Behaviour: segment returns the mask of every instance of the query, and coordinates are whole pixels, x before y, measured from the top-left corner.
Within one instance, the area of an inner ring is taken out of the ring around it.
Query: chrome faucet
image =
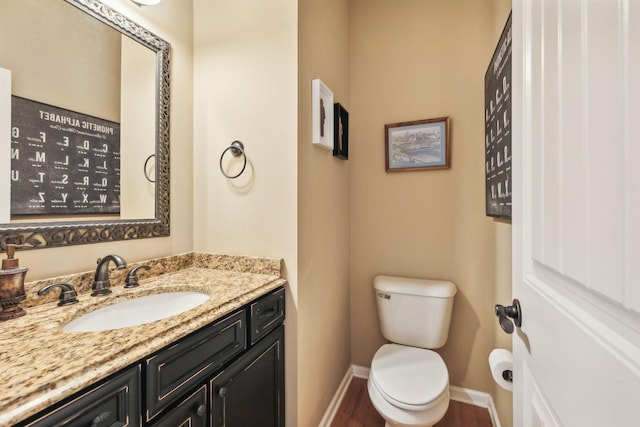
[[[118,269],[122,269],[126,268],[126,261],[121,257],[115,254],[111,254],[97,260],[97,266],[93,283],[91,296],[99,296],[111,293],[110,286],[108,265],[112,260]]]

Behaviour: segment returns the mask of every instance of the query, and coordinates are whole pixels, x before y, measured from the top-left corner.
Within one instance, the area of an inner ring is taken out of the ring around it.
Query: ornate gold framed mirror
[[[0,49],[0,71],[8,71],[12,110],[11,137],[4,143],[0,135],[0,149],[11,158],[11,179],[8,175],[0,179],[0,246],[4,249],[7,243],[30,244],[35,248],[57,247],[82,244],[166,236],[170,234],[169,112],[170,108],[170,44],[98,0],[5,0],[0,7],[0,36],[4,40]],[[40,144],[36,155],[31,157],[15,147],[29,125],[31,131],[42,129],[38,134],[50,132],[46,142],[40,136],[24,137],[25,141]],[[102,156],[101,149],[89,148],[89,137],[104,138],[98,132],[109,129],[113,145],[110,149],[106,143],[98,145],[116,154],[104,160],[93,158]],[[96,155],[90,159],[74,160],[75,151],[62,157],[56,150],[68,149],[69,143],[80,133],[86,141],[70,144],[80,150],[85,143],[88,153]],[[35,188],[23,190],[20,201],[11,191],[20,179]],[[109,209],[100,210],[100,198],[107,199],[107,189],[110,198],[115,199]],[[62,179],[55,169],[66,162],[67,171]],[[32,118],[18,123],[18,116],[32,110]],[[62,201],[77,199],[76,205],[60,208]],[[61,186],[66,181],[76,182],[71,189]],[[59,205],[44,205],[44,199],[51,199]],[[15,104],[24,99],[31,109]],[[29,179],[25,178],[35,167],[37,174]],[[94,189],[99,196],[88,195]]]

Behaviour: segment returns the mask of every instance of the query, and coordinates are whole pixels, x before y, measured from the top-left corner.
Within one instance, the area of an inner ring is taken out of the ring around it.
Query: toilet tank
[[[383,336],[391,342],[411,346],[430,349],[441,347],[447,342],[454,298],[457,290],[454,284],[448,281],[406,278],[380,275],[374,278],[374,285],[379,321]]]

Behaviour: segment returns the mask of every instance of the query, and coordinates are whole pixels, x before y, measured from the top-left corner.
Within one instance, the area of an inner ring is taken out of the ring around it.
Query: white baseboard
[[[353,376],[353,368],[348,369],[338,387],[324,415],[319,424],[319,427],[330,427],[331,424],[340,406]]]
[[[355,377],[368,380],[369,376],[370,369],[368,368],[356,365],[352,365],[351,368],[354,377]]]
[[[450,395],[452,400],[488,409],[492,423],[494,427],[501,427],[497,412],[491,395],[487,393],[464,388],[456,386],[450,386]],[[329,427],[345,395],[352,378],[354,377],[364,379],[368,379],[369,373],[369,368],[356,365],[352,365],[347,371],[327,409],[318,427]]]

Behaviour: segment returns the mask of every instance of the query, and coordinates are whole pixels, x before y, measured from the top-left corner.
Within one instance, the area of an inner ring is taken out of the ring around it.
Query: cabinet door
[[[54,409],[23,425],[31,427],[107,427],[118,426],[137,427],[141,425],[140,396],[140,364],[135,367],[125,370],[107,381],[95,387],[91,387],[87,391]]]
[[[229,362],[244,351],[246,347],[245,311],[241,310],[200,330],[181,341],[169,347],[146,359],[144,363],[146,379],[146,421],[150,421],[160,414],[165,408],[181,399],[184,393],[206,381],[225,364]]]
[[[203,386],[189,396],[175,408],[169,411],[167,414],[163,415],[157,423],[153,424],[153,427],[174,427],[178,426],[199,427],[207,427],[207,400],[206,385]]]
[[[212,379],[210,384],[211,404],[212,427],[245,427],[249,426],[272,427],[284,427],[284,327],[280,326],[260,341],[249,351],[226,369]]]

